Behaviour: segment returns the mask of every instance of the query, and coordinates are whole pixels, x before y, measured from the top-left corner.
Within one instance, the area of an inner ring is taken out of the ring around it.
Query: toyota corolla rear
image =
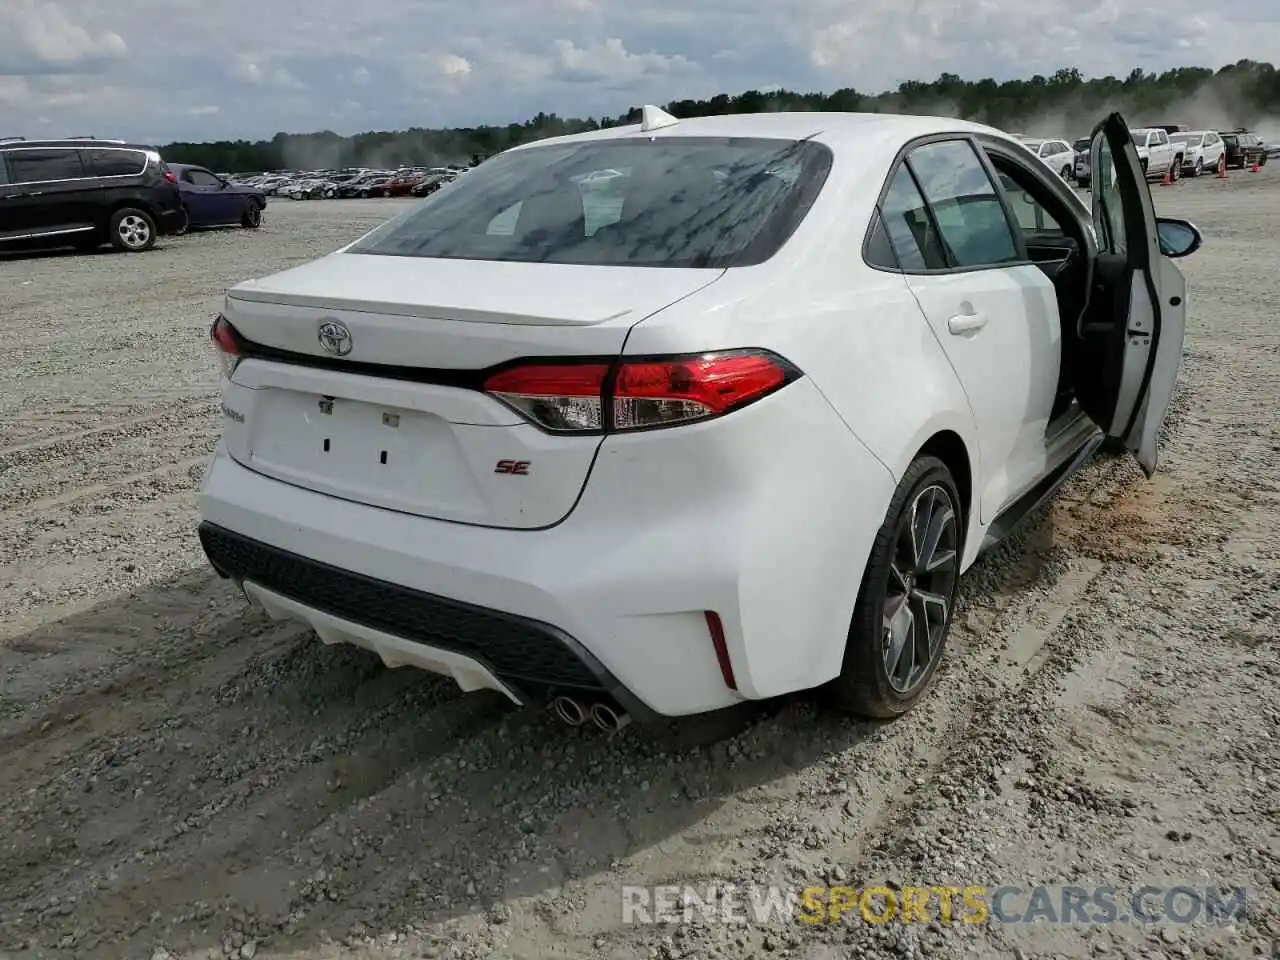
[[[783,355],[761,342],[708,342],[701,319],[756,289],[755,274],[796,230],[826,179],[832,156],[817,142],[614,135],[515,150],[491,160],[338,254],[230,290],[211,335],[225,366],[224,433],[202,487],[200,536],[211,563],[275,616],[305,621],[327,642],[356,642],[387,660],[453,676],[464,689],[493,688],[524,704],[562,695],[639,714],[689,714],[799,687],[815,670],[832,676],[837,665],[801,655],[788,635],[843,635],[855,584],[833,584],[841,563],[789,578],[799,515],[844,490],[865,490],[877,524],[893,482],[855,442],[817,388]],[[627,343],[638,326],[661,314],[666,350],[637,354]],[[833,535],[805,545],[818,562],[865,550]]]

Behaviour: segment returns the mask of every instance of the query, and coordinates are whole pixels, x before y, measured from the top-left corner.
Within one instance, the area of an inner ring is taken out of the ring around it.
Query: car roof
[[[699,137],[770,138],[792,140],[810,139],[834,147],[861,147],[874,143],[883,146],[892,141],[902,143],[923,136],[941,133],[982,133],[1010,140],[1008,134],[993,127],[954,118],[876,113],[781,112],[708,116],[681,119],[676,123],[645,132],[640,123],[539,140],[512,148],[512,152],[548,146],[630,138]]]
[[[123,149],[143,151],[156,151],[154,146],[114,140],[108,140],[88,138],[55,138],[32,140],[28,139],[5,141],[0,141],[0,147],[12,148],[53,147],[76,148],[74,147],[109,149]]]

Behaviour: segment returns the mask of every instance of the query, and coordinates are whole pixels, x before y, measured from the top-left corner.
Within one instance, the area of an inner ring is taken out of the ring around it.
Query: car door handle
[[[948,321],[948,329],[951,334],[960,336],[977,331],[986,325],[987,319],[983,314],[963,314],[952,317]]]

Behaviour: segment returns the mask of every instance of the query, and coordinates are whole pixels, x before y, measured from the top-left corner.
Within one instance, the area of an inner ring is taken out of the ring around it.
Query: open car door
[[[1165,255],[1151,195],[1127,125],[1120,114],[1114,112],[1096,127],[1091,137],[1092,204],[1098,251],[1090,301],[1079,330],[1083,363],[1076,366],[1076,393],[1081,407],[1109,436],[1133,453],[1148,477],[1155,472],[1158,460],[1157,437],[1169,406],[1181,364],[1185,324],[1185,280],[1179,268]]]

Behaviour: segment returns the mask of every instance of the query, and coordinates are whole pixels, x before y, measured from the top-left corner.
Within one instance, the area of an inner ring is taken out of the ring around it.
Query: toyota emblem
[[[339,321],[332,319],[321,321],[318,330],[318,340],[325,351],[337,356],[345,356],[351,352],[353,345],[351,333],[347,327]]]

